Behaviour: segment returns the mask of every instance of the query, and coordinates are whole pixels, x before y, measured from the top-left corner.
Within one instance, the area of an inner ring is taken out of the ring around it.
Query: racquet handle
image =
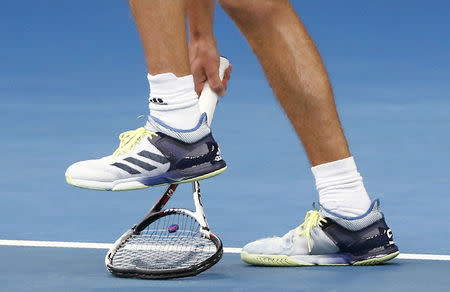
[[[206,81],[202,91],[199,98],[199,105],[201,113],[205,112],[207,116],[207,122],[210,127],[212,122],[215,110],[217,104],[218,96],[210,87],[208,81]],[[224,57],[220,57],[219,74],[220,79],[223,80],[225,70],[230,66],[229,60]]]

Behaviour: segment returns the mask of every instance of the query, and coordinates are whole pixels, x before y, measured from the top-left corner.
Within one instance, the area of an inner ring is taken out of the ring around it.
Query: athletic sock
[[[150,86],[149,108],[150,112],[147,122],[145,126],[148,131],[161,132],[167,135],[187,143],[192,143],[197,141],[211,132],[206,122],[206,114],[200,112],[198,101],[198,97],[194,89],[193,75],[178,77],[171,73],[164,73],[162,74],[152,75],[148,74],[148,78]]]
[[[362,178],[358,171],[353,157],[349,157],[344,159],[315,166],[311,168],[316,180],[316,187],[319,193],[319,202],[324,208],[332,212],[345,217],[356,217],[365,214],[371,205],[371,201],[364,186]]]

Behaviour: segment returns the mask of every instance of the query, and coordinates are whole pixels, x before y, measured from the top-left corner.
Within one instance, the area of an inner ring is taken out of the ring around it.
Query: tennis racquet
[[[193,276],[211,267],[221,259],[223,252],[221,239],[210,231],[202,205],[199,181],[192,182],[195,211],[180,208],[162,209],[172,196],[178,185],[174,184],[170,185],[144,218],[137,224],[121,236],[113,245],[105,257],[105,263],[108,270],[113,274],[120,277],[134,277],[148,279],[164,279]],[[204,102],[201,107],[207,114],[208,121],[211,121],[217,101],[217,96],[206,83],[199,100]],[[221,57],[219,72],[220,78],[223,78],[224,71],[229,65],[228,59]]]
[[[192,182],[195,212],[185,209],[176,208],[161,210],[170,198],[178,185],[171,184],[143,220],[121,236],[114,244],[107,254],[105,261],[108,270],[113,274],[120,277],[135,277],[147,279],[165,279],[190,276],[195,275],[211,267],[221,259],[223,252],[222,242],[219,237],[210,232],[204,213],[201,199],[199,181]]]

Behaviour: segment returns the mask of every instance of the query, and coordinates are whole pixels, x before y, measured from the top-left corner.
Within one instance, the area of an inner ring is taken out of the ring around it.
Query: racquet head
[[[196,207],[196,212],[184,209],[170,209],[159,211],[152,210],[142,221],[120,237],[109,251],[105,259],[106,266],[111,273],[120,277],[135,277],[149,279],[164,279],[191,276],[195,275],[211,267],[221,259],[223,252],[222,242],[217,236],[210,232],[205,219],[201,205],[199,189],[198,193],[194,192],[194,199]],[[164,194],[155,206],[163,199]]]

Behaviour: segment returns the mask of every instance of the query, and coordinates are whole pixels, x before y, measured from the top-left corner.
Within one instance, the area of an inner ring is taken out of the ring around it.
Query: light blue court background
[[[140,44],[126,1],[29,1],[3,1],[0,11],[0,113],[2,166],[0,172],[0,239],[111,242],[140,218],[164,189],[159,188],[130,192],[98,192],[78,189],[65,184],[64,171],[74,161],[108,155],[118,146],[118,133],[143,125],[144,121],[135,117],[147,114],[147,97],[146,71]],[[372,3],[349,1],[292,1],[321,51],[334,86],[338,107],[350,145],[371,196],[382,199],[382,207],[402,252],[450,254],[449,207],[450,121],[450,41],[448,37],[450,4],[445,1],[379,1]],[[305,213],[316,199],[313,178],[299,141],[274,98],[250,49],[231,22],[219,8],[216,21],[217,38],[223,54],[230,58],[234,67],[227,97],[222,99],[216,113],[213,129],[230,169],[225,174],[201,183],[209,223],[227,246],[239,247],[256,238],[281,234],[301,223]],[[131,289],[140,291],[152,287],[179,288],[202,290],[217,287],[227,290],[271,289],[294,290],[326,289],[331,291],[376,290],[377,286],[364,287],[375,279],[386,284],[386,290],[442,290],[450,284],[446,273],[450,267],[448,263],[396,260],[390,265],[362,268],[263,269],[249,267],[241,263],[237,255],[226,255],[218,265],[196,278],[174,281],[156,282],[114,279],[104,271],[102,260],[105,251],[0,247],[0,291],[100,290]],[[185,185],[178,191],[169,205],[180,207],[191,206],[190,185]]]

